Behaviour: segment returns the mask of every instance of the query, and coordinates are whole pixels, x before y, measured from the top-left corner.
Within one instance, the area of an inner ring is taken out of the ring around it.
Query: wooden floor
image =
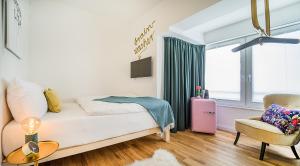
[[[171,135],[171,142],[169,143],[164,142],[155,135],[142,138],[119,144],[73,156],[48,162],[40,165],[43,166],[87,166],[111,166],[126,165],[131,163],[135,160],[139,160],[151,157],[154,151],[160,148],[170,150],[183,165],[191,165],[228,166],[253,166],[264,165],[268,166],[275,165],[300,165],[300,160],[295,159],[290,149],[286,147],[280,147],[271,145],[267,147],[267,150],[264,161],[258,160],[260,147],[261,143],[250,139],[245,136],[241,135],[240,139],[237,146],[234,146],[233,143],[235,136],[229,132],[219,131],[214,135],[195,133],[188,131],[180,132]]]

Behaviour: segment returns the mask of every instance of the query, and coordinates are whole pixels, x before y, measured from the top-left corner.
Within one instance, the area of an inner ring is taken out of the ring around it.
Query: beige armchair
[[[233,145],[236,145],[239,139],[241,133],[242,133],[252,138],[262,142],[260,155],[259,159],[263,161],[265,150],[267,145],[272,144],[277,145],[290,146],[296,158],[299,159],[295,146],[300,141],[300,134],[298,130],[293,135],[286,135],[283,133],[276,127],[267,123],[260,121],[260,117],[254,117],[256,118],[244,119],[235,119],[235,126],[237,133],[236,138]],[[280,94],[272,94],[264,97],[264,107],[267,108],[272,104],[276,104],[293,109],[300,109],[300,95]]]

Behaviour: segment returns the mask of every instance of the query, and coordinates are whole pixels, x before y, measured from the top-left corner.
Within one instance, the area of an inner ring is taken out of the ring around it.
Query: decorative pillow
[[[47,103],[45,97],[43,93],[43,88],[37,84],[21,80],[16,79],[10,83],[7,89],[7,102],[12,115],[17,122],[21,122],[25,119],[29,117],[33,117],[40,118],[47,112]]]
[[[46,98],[48,106],[48,110],[51,112],[55,112],[57,113],[61,111],[61,106],[60,101],[58,97],[52,89],[46,89],[44,92],[44,94]]]
[[[296,110],[290,110],[286,108],[279,105],[273,104],[265,111],[266,112],[262,115],[261,120],[263,121],[273,125],[280,129],[283,133],[287,135],[292,134],[299,128],[300,116],[300,111]]]

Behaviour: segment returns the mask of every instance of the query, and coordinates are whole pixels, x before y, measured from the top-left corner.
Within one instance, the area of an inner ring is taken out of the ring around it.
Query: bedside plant
[[[200,98],[201,96],[201,86],[196,86],[196,97]]]

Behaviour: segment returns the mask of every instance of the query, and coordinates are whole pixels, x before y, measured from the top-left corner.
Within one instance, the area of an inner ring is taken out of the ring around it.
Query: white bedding
[[[87,113],[89,115],[95,116],[108,115],[121,114],[136,113],[148,111],[142,106],[134,103],[113,103],[98,101],[92,101],[95,99],[100,99],[108,96],[93,96],[91,97],[85,97],[77,98],[76,101]]]
[[[60,113],[51,113],[49,112],[41,119],[42,123],[39,130],[39,136],[40,140],[54,140],[59,142],[61,148],[69,147],[91,143],[110,138],[157,127],[156,123],[151,116],[146,110],[132,113],[113,115],[94,116],[90,116],[76,103],[63,103],[62,110]],[[19,123],[13,120],[6,125],[3,131],[2,138],[2,142],[3,154],[6,156],[12,151],[24,144],[24,133]]]

